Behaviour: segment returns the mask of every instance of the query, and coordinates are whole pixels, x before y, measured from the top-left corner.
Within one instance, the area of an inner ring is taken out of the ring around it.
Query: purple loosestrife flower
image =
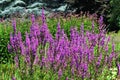
[[[14,41],[15,43],[14,38],[11,32],[10,37],[10,44],[12,47],[13,49],[14,47]]]
[[[47,42],[45,38],[46,36],[47,31],[46,33],[47,30],[48,32],[48,28],[46,23],[42,24],[42,26],[40,27],[40,31],[41,35],[40,33],[41,42],[45,47],[46,42]]]
[[[98,36],[96,34],[92,33],[91,33],[87,31],[86,34],[87,40],[88,38],[89,46],[93,46],[93,47],[97,44],[97,40]]]
[[[102,58],[102,54],[101,52],[98,58],[98,62],[97,60],[96,66],[100,66],[100,65]]]
[[[42,24],[40,28],[40,31],[43,35],[48,29],[48,27],[46,23]]]
[[[107,64],[108,62],[108,56],[106,55],[104,59],[104,64]]]
[[[35,23],[31,25],[30,30],[30,37],[35,37],[35,38],[40,35],[39,25],[36,23]],[[39,34],[38,35],[38,33],[39,33]]]
[[[12,52],[12,48],[10,44],[8,44],[7,47],[9,52]]]
[[[21,40],[20,45],[20,51],[22,55],[25,55],[25,47],[23,42]]]
[[[110,55],[109,56],[109,62],[110,60],[110,63],[115,56],[115,51],[114,50],[115,46],[113,42],[112,44],[112,51]]]
[[[102,37],[100,41],[100,45],[103,47],[105,43],[105,37]]]
[[[14,34],[16,34],[16,21],[15,18],[12,22],[13,30],[14,30]]]
[[[60,23],[58,22],[56,35],[56,40],[59,41],[61,34],[60,35],[61,32]]]
[[[36,22],[35,24],[32,24],[30,28],[30,35],[35,37],[35,38],[39,36],[40,36],[40,31],[39,26]]]
[[[67,40],[68,41],[67,35],[65,33],[63,28],[61,31],[61,38],[62,36],[65,40],[66,41]]]
[[[30,54],[30,52],[29,52],[31,47],[30,43],[30,39],[28,33],[26,31],[26,34],[25,45],[27,49],[27,52],[25,53]]]
[[[46,23],[46,18],[44,13],[44,9],[42,7],[42,22],[43,24]]]
[[[67,47],[67,43],[66,40],[64,36],[64,30],[63,33],[62,31],[63,35],[60,39],[56,48],[58,49],[56,49],[58,53],[59,56],[60,54],[60,61],[63,62],[64,62],[65,58],[65,57],[68,52],[66,52],[67,50],[66,51]]]
[[[49,30],[45,32],[45,40],[50,43],[53,43],[53,38],[49,31]]]
[[[17,68],[19,67],[19,61],[18,56],[17,54],[14,58],[15,63]]]
[[[60,76],[61,77],[63,73],[61,67],[58,72],[58,76],[60,80]]]
[[[70,47],[71,47],[71,51],[72,53],[76,53],[78,50],[80,45],[81,46],[80,41],[81,40],[79,36],[79,34],[75,28],[71,28],[71,30],[70,30]],[[79,39],[80,39],[80,40]]]
[[[33,25],[35,22],[35,17],[32,13],[31,17],[31,21]]]
[[[117,75],[120,76],[120,63],[117,63],[117,67],[118,71]]]
[[[43,23],[40,29],[41,35],[40,34],[41,38],[42,44],[44,44],[45,46],[46,42],[53,43],[53,39],[52,35],[51,35],[47,25],[45,22],[44,25]]]
[[[82,64],[81,62],[81,68],[83,69],[82,74],[82,78],[85,78],[86,77],[88,72],[86,71],[88,71],[88,67],[87,62],[83,62]]]
[[[51,64],[54,60],[54,56],[55,58],[54,54],[54,50],[53,46],[55,45],[50,45],[47,51],[47,56]]]
[[[39,56],[37,54],[35,57],[34,64],[33,62],[34,66],[36,64],[38,64],[39,60]]]
[[[84,37],[84,25],[83,22],[80,28],[80,32],[82,37]]]
[[[19,46],[20,42],[20,38],[19,40],[20,37],[19,34],[13,34],[15,35],[10,34],[10,44],[13,50],[13,52],[18,53],[18,52],[20,48],[20,44]]]
[[[78,62],[79,58],[75,55],[74,56],[76,69],[78,70],[79,66],[79,60]]]
[[[84,72],[87,72],[88,70],[88,66],[87,62],[85,63],[84,64]]]
[[[106,42],[105,47],[106,54],[108,51],[108,44],[110,40],[110,37],[108,37],[106,41],[104,42]]]
[[[45,66],[46,61],[45,57],[42,56],[41,66]]]
[[[21,32],[19,31],[18,30],[18,35],[17,36],[19,40],[20,43],[22,40]]]
[[[36,45],[37,48],[39,44],[38,38],[35,39]]]
[[[12,75],[12,80],[16,80],[17,79],[13,76]]]
[[[76,74],[75,73],[74,74],[75,70],[73,66],[71,69],[72,75]]]
[[[30,55],[27,54],[25,57],[25,61],[29,67],[30,65]]]
[[[31,48],[30,39],[28,33],[26,32],[25,47],[25,51],[26,55],[25,57],[25,61],[29,66],[30,64],[30,54]]]
[[[90,47],[87,51],[87,55],[88,61],[89,62],[91,63],[94,59],[94,47]]]
[[[60,59],[60,54],[56,54],[56,60],[59,61]]]
[[[92,33],[94,33],[94,27],[95,29],[94,21],[92,21]]]
[[[100,16],[98,23],[99,21],[99,29],[101,30],[103,27],[103,16]]]
[[[66,79],[67,80],[69,80],[67,76]]]
[[[109,54],[108,61],[109,67],[113,66],[112,65],[113,58],[115,58],[115,53],[113,52],[111,52],[110,56]]]
[[[31,51],[34,56],[35,56],[37,51],[37,47],[38,41],[36,44],[36,39],[33,37],[32,37],[30,42],[31,46]]]
[[[115,50],[115,45],[116,44],[112,43],[112,52],[116,51]]]
[[[74,28],[71,27],[70,30],[70,38],[71,42],[73,41],[75,33]],[[72,44],[73,43],[71,43],[71,44]]]

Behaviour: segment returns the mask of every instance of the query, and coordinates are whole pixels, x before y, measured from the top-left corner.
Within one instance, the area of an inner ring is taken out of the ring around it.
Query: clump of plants
[[[6,21],[8,20],[0,22],[0,63],[4,64],[8,62],[12,62],[13,61],[12,59],[13,55],[12,57],[13,54],[10,54],[8,51],[7,46],[9,42],[10,37],[9,37],[11,32],[13,32],[11,21]],[[29,33],[29,26],[31,25],[30,21],[26,20],[22,20],[25,22],[23,22],[18,19],[16,20],[17,24],[16,22],[17,26],[16,27],[17,29],[16,30],[21,32],[23,40],[24,40],[25,36],[25,31],[28,31]]]
[[[120,1],[118,0],[110,0],[110,6],[111,8],[109,12],[110,16],[108,21],[109,23],[109,29],[110,31],[114,31],[118,32],[119,29],[120,31],[120,14],[119,16],[120,12],[120,9],[119,11],[120,6],[118,5],[120,5]]]
[[[65,17],[61,15],[63,14],[53,14],[49,17],[46,17],[46,23],[48,26],[48,30],[49,28],[50,32],[55,39],[56,30],[56,26],[58,22],[60,22],[61,28],[64,29],[64,30],[68,37],[70,37],[70,27],[72,26],[77,28],[77,31],[80,31],[80,27],[83,22],[84,26],[84,30],[85,32],[88,31],[92,31],[91,24],[92,26],[92,21],[94,21],[95,29],[94,29],[97,34],[98,30],[98,22],[97,18],[98,19],[96,15],[85,14],[81,13],[80,15],[69,14]],[[4,64],[8,62],[12,62],[13,61],[12,56],[13,58],[13,54],[10,54],[7,49],[7,45],[9,42],[9,38],[10,38],[9,36],[11,32],[13,32],[12,26],[11,22],[12,24],[11,20],[16,19],[16,30],[17,32],[20,31],[22,36],[22,39],[25,40],[25,32],[27,31],[29,34],[31,24],[32,24],[30,20],[30,18],[25,18],[26,17],[22,18],[11,18],[7,20],[3,21],[5,20],[1,20],[0,25],[0,63],[4,63]],[[42,24],[42,20],[41,16],[35,16],[36,18],[36,23],[37,21],[40,26]]]
[[[89,31],[85,32],[84,30],[84,26],[82,23],[79,32],[75,27],[71,27],[70,30],[70,37],[68,38],[63,28],[61,28],[60,23],[61,22],[58,22],[57,29],[55,36],[56,37],[53,37],[48,28],[45,18],[44,13],[42,13],[42,24],[38,25],[35,20],[34,16],[33,14],[31,19],[32,23],[32,24],[30,28],[30,33],[26,32],[25,40],[22,40],[21,32],[17,32],[16,29],[16,25],[14,20],[13,25],[14,32],[10,34],[10,42],[8,46],[9,51],[15,54],[14,59],[15,65],[16,65],[15,69],[11,72],[12,76],[12,80],[19,79],[26,80],[30,79],[31,80],[59,80],[69,80],[73,79],[86,80],[94,80],[105,79],[109,80],[114,78],[112,76],[110,79],[111,73],[110,69],[113,68],[118,67],[118,74],[119,76],[120,75],[119,62],[117,64],[118,55],[115,51],[114,46],[115,46],[113,42],[112,46],[112,49],[108,51],[109,47],[108,48],[109,44],[110,37],[106,37],[106,33],[103,24],[103,19],[104,18],[100,17],[99,22],[99,33],[95,33],[94,30],[94,22],[92,25],[92,31]],[[116,78],[117,74],[114,74]]]

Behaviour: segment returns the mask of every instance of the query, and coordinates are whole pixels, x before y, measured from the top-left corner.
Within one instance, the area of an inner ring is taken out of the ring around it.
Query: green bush
[[[8,54],[7,45],[9,40],[10,32],[12,31],[12,27],[7,26],[10,24],[6,22],[7,23],[1,23],[0,26],[0,62],[5,63],[7,62],[5,61],[9,61],[7,60],[11,58],[9,57],[11,57],[9,53]]]
[[[120,6],[120,1],[118,0],[111,0],[110,5],[111,6],[110,13],[110,17],[109,21],[110,25],[109,28],[110,26],[110,30],[118,30],[116,31],[120,30],[120,8],[119,4]]]

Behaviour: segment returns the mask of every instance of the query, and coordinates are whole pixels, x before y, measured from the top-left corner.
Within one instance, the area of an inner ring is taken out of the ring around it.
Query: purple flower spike
[[[114,52],[115,48],[115,44],[113,42],[112,44],[112,52]]]
[[[32,37],[31,40],[31,48],[33,55],[36,55],[37,49],[37,45],[36,41],[34,37]]]
[[[25,53],[25,47],[23,43],[24,42],[20,42],[20,51],[23,56]]]
[[[22,40],[21,32],[19,31],[17,36],[19,40],[20,43]]]
[[[68,80],[68,77],[66,77],[66,80]]]
[[[98,60],[96,64],[98,66],[99,66],[102,59],[102,53],[101,53],[98,58]]]
[[[12,75],[12,80],[16,80],[17,79],[13,76]]]
[[[26,55],[25,60],[25,61],[29,66],[30,64],[30,56],[28,55]]]
[[[60,23],[58,23],[57,28],[56,36],[56,40],[59,40],[60,38],[61,29],[60,28]]]
[[[117,63],[118,75],[119,77],[120,75],[120,63]]]
[[[42,7],[42,23],[45,23],[46,21],[45,14],[44,13],[44,9]]]
[[[35,16],[33,15],[31,15],[31,20],[32,24],[35,23]]]
[[[94,27],[95,29],[94,21],[92,21],[92,31],[94,34]]]
[[[102,25],[103,25],[103,16],[100,16],[99,20],[99,24]]]
[[[14,34],[16,34],[16,20],[15,19],[12,21],[12,25],[14,30]]]
[[[100,16],[98,23],[99,21],[99,27],[100,33],[102,31],[103,27],[103,16]]]
[[[84,35],[84,25],[83,22],[80,28],[81,35]]]
[[[7,47],[9,52],[12,52],[12,48],[10,44],[8,44]]]
[[[16,55],[14,59],[17,69],[19,65],[18,55]]]
[[[29,51],[30,49],[30,41],[28,33],[26,31],[26,39],[25,44],[28,49]]]
[[[59,80],[62,75],[62,69],[60,68],[58,72]]]
[[[39,62],[39,58],[38,55],[35,56],[34,65],[38,63]]]

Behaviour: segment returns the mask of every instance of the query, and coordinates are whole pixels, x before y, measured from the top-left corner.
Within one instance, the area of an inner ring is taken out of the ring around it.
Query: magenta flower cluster
[[[97,75],[102,73],[99,72],[102,72],[103,68],[106,66],[109,68],[113,67],[112,66],[112,61],[116,59],[117,59],[117,55],[114,50],[114,44],[113,44],[111,53],[108,50],[108,45],[110,38],[108,37],[106,37],[105,31],[103,23],[103,17],[100,17],[99,24],[99,33],[94,33],[94,22],[92,23],[92,27],[93,31],[90,32],[90,31],[85,32],[84,29],[84,25],[82,24],[79,32],[75,27],[71,27],[70,31],[70,35],[69,39],[64,31],[64,29],[61,29],[60,24],[59,22],[57,26],[56,36],[54,38],[52,35],[49,30],[47,25],[45,21],[45,17],[43,12],[42,14],[42,18],[43,22],[41,26],[36,23],[34,15],[31,16],[32,25],[31,25],[30,29],[30,33],[26,32],[26,38],[24,42],[22,39],[22,37],[20,32],[17,33],[16,30],[16,26],[14,21],[13,25],[14,29],[14,34],[11,34],[10,37],[10,42],[8,46],[9,51],[16,53],[15,60],[16,65],[18,68],[20,63],[19,60],[19,55],[21,55],[25,57],[25,60],[26,64],[32,68],[35,65],[39,65],[42,70],[43,66],[44,68],[53,70],[53,71],[58,73],[59,80],[61,80],[60,79],[66,70],[72,76],[76,76],[82,79],[86,78],[90,79],[91,78],[93,74],[92,72],[94,71],[95,76],[99,76]],[[119,73],[120,75],[120,70],[118,66]],[[92,66],[92,71],[91,69]]]

